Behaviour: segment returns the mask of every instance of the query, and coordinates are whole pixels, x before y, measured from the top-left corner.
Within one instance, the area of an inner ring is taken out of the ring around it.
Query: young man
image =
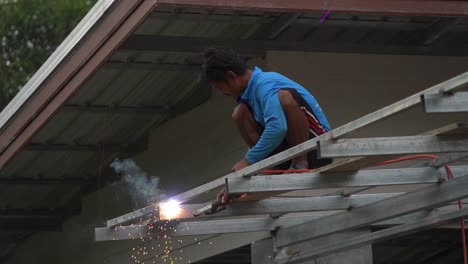
[[[232,167],[232,171],[237,171],[270,156],[297,145],[326,132],[331,129],[328,121],[316,100],[304,87],[282,75],[274,72],[264,72],[256,66],[253,70],[248,69],[244,58],[231,49],[223,48],[209,48],[203,54],[202,76],[207,83],[227,96],[233,97],[238,103],[232,115],[243,139],[250,148],[244,158]],[[315,168],[331,163],[330,159],[317,160],[316,150],[297,157],[288,162],[279,165],[279,169],[298,169]]]

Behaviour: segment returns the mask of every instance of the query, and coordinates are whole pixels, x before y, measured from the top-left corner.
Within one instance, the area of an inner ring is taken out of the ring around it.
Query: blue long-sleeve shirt
[[[319,123],[327,132],[331,129],[328,121],[318,103],[312,95],[303,87],[297,83],[278,73],[274,72],[264,72],[259,68],[255,66],[247,87],[240,97],[239,100],[248,104],[253,110],[254,119],[264,127],[263,133],[255,146],[248,150],[245,158],[249,164],[255,163],[265,158],[282,143],[287,131],[287,125],[286,118],[279,100],[279,89],[290,88],[296,89],[298,92],[310,106]]]

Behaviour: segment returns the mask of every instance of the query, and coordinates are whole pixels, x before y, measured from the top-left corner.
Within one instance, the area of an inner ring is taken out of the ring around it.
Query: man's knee
[[[282,105],[283,109],[289,107],[294,107],[298,106],[297,102],[296,101],[290,92],[286,90],[280,90],[278,93],[280,104]]]
[[[234,109],[232,115],[232,119],[236,122],[238,122],[244,119],[250,112],[246,104],[244,103],[239,103]]]
[[[232,118],[235,122],[236,121],[238,116],[238,112],[240,105],[237,105],[234,109],[232,114]]]

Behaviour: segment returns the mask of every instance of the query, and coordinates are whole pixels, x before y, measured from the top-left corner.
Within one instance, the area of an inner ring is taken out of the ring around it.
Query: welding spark
[[[160,203],[159,205],[160,215],[164,217],[164,219],[166,219],[170,220],[176,218],[181,213],[182,209],[180,206],[180,203],[174,200],[168,200],[170,201]]]

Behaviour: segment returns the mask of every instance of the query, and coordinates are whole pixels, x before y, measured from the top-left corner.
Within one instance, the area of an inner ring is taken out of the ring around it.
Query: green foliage
[[[37,70],[64,39],[72,30],[97,0],[0,0],[0,109],[3,109],[6,105]]]

